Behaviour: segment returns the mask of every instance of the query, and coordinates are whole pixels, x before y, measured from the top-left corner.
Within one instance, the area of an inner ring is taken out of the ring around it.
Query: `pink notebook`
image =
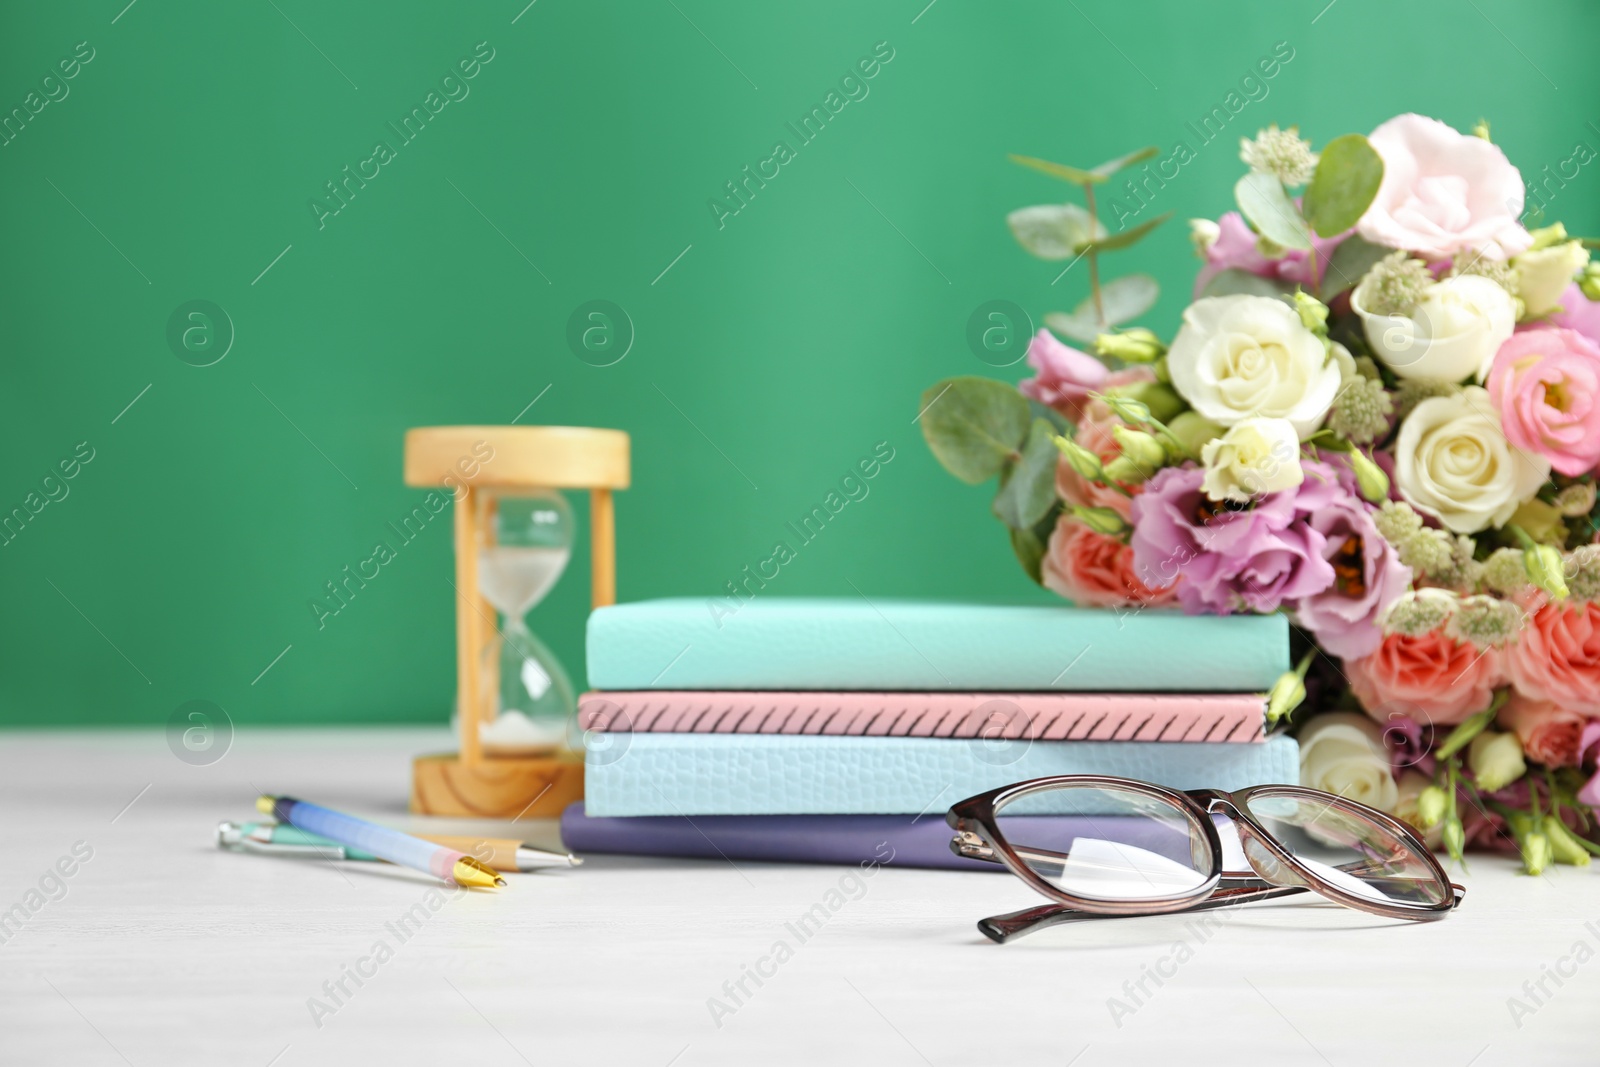
[[[1002,694],[934,692],[606,691],[585,693],[579,701],[579,727],[604,732],[782,734],[954,738],[984,737],[1082,741],[1256,742],[1264,740],[1265,697],[1261,694],[1006,693]]]

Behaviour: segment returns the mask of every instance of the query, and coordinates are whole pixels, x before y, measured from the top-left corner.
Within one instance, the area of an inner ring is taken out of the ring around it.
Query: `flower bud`
[[[1073,517],[1096,532],[1110,536],[1118,535],[1128,529],[1127,525],[1115,510],[1107,507],[1093,507],[1073,506],[1071,510]]]
[[[1082,477],[1092,481],[1104,481],[1104,470],[1100,459],[1094,452],[1078,444],[1070,438],[1063,436],[1055,436],[1052,440],[1074,471]]]
[[[1535,543],[1524,548],[1524,563],[1531,581],[1553,599],[1558,601],[1566,599],[1570,594],[1564,575],[1564,566],[1561,554],[1553,545]]]
[[[1552,860],[1552,853],[1549,839],[1543,832],[1535,832],[1525,835],[1519,842],[1526,871],[1530,875],[1536,876],[1542,874]]]
[[[1424,789],[1419,795],[1417,801],[1417,814],[1421,826],[1426,829],[1438,825],[1447,814],[1448,799],[1444,790],[1435,784]]]
[[[1564,517],[1578,517],[1586,515],[1593,509],[1596,502],[1596,489],[1593,483],[1579,482],[1568,486],[1557,493],[1554,502],[1556,508]]]
[[[1476,137],[1485,141],[1490,141],[1490,127],[1487,119],[1479,119],[1473,126],[1470,132],[1472,136]]]
[[[1326,335],[1326,323],[1329,312],[1328,307],[1315,297],[1303,291],[1297,291],[1294,297],[1295,307],[1301,322],[1308,330],[1320,336]]]
[[[1480,792],[1494,792],[1522,777],[1526,769],[1521,743],[1515,733],[1485,730],[1472,739],[1468,749],[1468,763]]]
[[[1095,354],[1102,357],[1113,357],[1128,363],[1150,363],[1165,354],[1167,348],[1151,330],[1136,327],[1117,333],[1100,333],[1095,340]]]
[[[1279,676],[1269,693],[1266,720],[1269,726],[1275,724],[1290,714],[1306,697],[1306,690],[1300,673],[1295,670],[1290,670]]]
[[[1106,479],[1127,485],[1139,485],[1146,481],[1156,473],[1157,468],[1144,465],[1124,455],[1115,458],[1104,466]]]
[[[1157,382],[1144,381],[1107,389],[1105,396],[1124,398],[1144,404],[1150,417],[1163,421],[1176,415],[1185,409],[1186,405],[1169,384]]]
[[[1125,422],[1135,424],[1148,424],[1152,417],[1149,407],[1142,401],[1114,393],[1098,394],[1100,398],[1110,410]]]
[[[1388,499],[1390,488],[1390,479],[1380,466],[1365,453],[1359,449],[1352,449],[1349,454],[1349,462],[1361,495],[1366,501],[1376,504]]]
[[[1168,429],[1192,455],[1199,456],[1204,445],[1221,436],[1225,431],[1221,425],[1191,410],[1180,413],[1168,422]]]
[[[1578,277],[1578,284],[1584,296],[1591,301],[1600,301],[1600,263],[1590,262]]]
[[[1549,815],[1543,819],[1543,831],[1550,844],[1552,855],[1556,862],[1576,866],[1588,866],[1591,861],[1590,853],[1579,843],[1566,825],[1557,816]]]
[[[1569,236],[1563,224],[1558,222],[1548,226],[1528,231],[1533,240],[1528,250],[1536,251],[1568,241]]]
[[[1459,817],[1449,816],[1444,823],[1441,835],[1441,842],[1445,846],[1447,854],[1458,861],[1462,859],[1464,853],[1465,839],[1464,827]]]
[[[1121,455],[1135,463],[1152,471],[1158,469],[1165,463],[1166,453],[1158,439],[1151,434],[1119,425],[1114,425],[1111,432],[1121,450]]]
[[[1218,223],[1209,219],[1194,218],[1189,220],[1190,238],[1197,256],[1202,259],[1206,258],[1209,251],[1220,236],[1220,227]]]

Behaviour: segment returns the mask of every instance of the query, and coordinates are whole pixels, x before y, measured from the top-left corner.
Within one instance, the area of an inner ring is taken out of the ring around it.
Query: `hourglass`
[[[576,524],[569,504],[557,490],[546,490],[527,494],[490,491],[485,500],[486,520],[480,531],[478,583],[482,595],[503,620],[499,632],[485,647],[482,664],[486,711],[493,714],[479,723],[483,749],[493,754],[554,755],[566,742],[575,708],[574,689],[559,661],[528,627],[525,618],[555,584],[568,564]]]
[[[493,818],[553,817],[582,796],[583,755],[567,748],[575,702],[573,686],[556,658],[528,627],[525,617],[561,578],[574,543],[577,522],[561,489],[588,489],[593,607],[615,602],[613,491],[630,485],[629,437],[621,431],[578,427],[460,426],[411,429],[405,437],[405,482],[431,489],[427,510],[435,512],[454,501],[457,694],[455,723],[460,752],[415,759],[410,807],[415,813]]]

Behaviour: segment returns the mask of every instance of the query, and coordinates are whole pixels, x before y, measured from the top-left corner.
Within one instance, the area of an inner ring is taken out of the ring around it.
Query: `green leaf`
[[[1325,302],[1358,284],[1367,271],[1395,249],[1368,242],[1359,236],[1353,234],[1340,243],[1331,256],[1322,283],[1321,294]]]
[[[1082,187],[1107,181],[1107,176],[1093,172],[1032,157],[1011,154],[1007,157],[1014,162],[1026,167]]]
[[[1293,291],[1292,287],[1282,282],[1259,276],[1238,268],[1228,268],[1213,276],[1199,294],[1200,298],[1234,295],[1249,295],[1273,297],[1284,297]]]
[[[1021,455],[1013,466],[993,502],[993,512],[1013,530],[1030,530],[1050,509],[1056,501],[1055,476],[1059,455],[1052,441],[1056,431],[1045,419],[1034,419]]]
[[[1159,285],[1152,276],[1136,274],[1116,279],[1100,287],[1106,321],[1103,325],[1098,319],[1092,295],[1081,303],[1070,313],[1052,312],[1044,316],[1044,324],[1057,333],[1084,344],[1090,344],[1107,328],[1127,322],[1143,314],[1154,306],[1159,296]]]
[[[1140,149],[1128,154],[1093,167],[1091,173],[1107,178],[1126,167],[1153,157],[1159,154],[1160,150],[1157,146],[1152,145]]]
[[[1362,134],[1349,134],[1332,140],[1322,149],[1317,167],[1303,195],[1304,217],[1320,237],[1332,237],[1353,227],[1367,210],[1377,193],[1384,173],[1383,160]]]
[[[1142,315],[1154,306],[1159,296],[1159,284],[1152,276],[1141,274],[1133,274],[1112,280],[1102,287],[1102,301],[1107,321],[1111,325],[1121,325]],[[1088,303],[1092,313],[1092,298]]]
[[[1304,221],[1278,178],[1274,175],[1252,172],[1239,180],[1235,187],[1235,195],[1242,214],[1260,234],[1287,248],[1310,250],[1311,244],[1305,230]]]
[[[1046,551],[1046,545],[1033,530],[1022,530],[1010,529],[1008,533],[1013,551],[1024,570],[1035,583],[1042,584],[1042,561]]]
[[[1053,426],[1057,434],[1069,434],[1072,430],[1072,425],[1064,415],[1054,409],[1031,398],[1027,398],[1032,419],[1044,419]]]
[[[1172,212],[1168,212],[1128,230],[1113,234],[1085,244],[1079,251],[1087,251],[1091,249],[1097,253],[1111,251],[1132,246],[1172,216]]]
[[[1014,459],[1030,428],[1030,413],[1026,398],[1012,385],[982,377],[964,376],[939,381],[923,394],[920,421],[923,434],[936,458],[951,474],[972,485],[996,475],[1007,460]]]
[[[1075,257],[1093,236],[1105,236],[1104,225],[1095,225],[1092,230],[1089,214],[1083,207],[1073,204],[1047,204],[1027,207],[1011,212],[1007,217],[1007,224],[1019,244],[1032,255],[1045,260],[1061,260]]]

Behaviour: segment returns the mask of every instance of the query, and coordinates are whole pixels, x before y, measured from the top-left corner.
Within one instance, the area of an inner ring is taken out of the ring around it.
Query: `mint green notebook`
[[[1011,606],[883,599],[811,599],[758,597],[741,602],[716,597],[663,599],[601,608],[591,614],[587,634],[587,672],[591,687],[603,690],[734,690],[1263,692],[1289,667],[1288,624],[1283,615],[1189,616],[1165,609],[1131,612],[1047,606]]]

